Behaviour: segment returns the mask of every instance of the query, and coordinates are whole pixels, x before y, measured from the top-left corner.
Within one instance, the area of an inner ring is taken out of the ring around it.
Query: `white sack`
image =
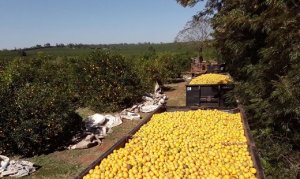
[[[94,114],[90,116],[89,115],[86,121],[85,120],[85,125],[87,129],[92,127],[96,127],[102,125],[105,121],[105,116],[97,113]]]
[[[7,167],[9,163],[9,158],[3,155],[0,155],[0,162],[1,160],[0,165],[0,172],[4,171]]]
[[[105,115],[105,118],[108,120],[105,126],[109,128],[111,128],[119,125],[122,124],[122,121],[120,117],[119,116]]]
[[[36,171],[33,163],[32,162],[20,160],[21,161],[15,160],[13,160],[9,161],[9,158],[5,156],[1,155],[0,156],[1,161],[0,174],[0,178],[7,176],[13,177],[17,177],[17,178],[28,175]]]
[[[139,120],[141,118],[139,114],[132,112],[128,112],[124,115],[121,115],[122,118],[132,120]]]
[[[155,100],[151,97],[145,96],[142,97],[143,100],[151,102]]]
[[[141,112],[146,113],[152,112],[153,111],[159,107],[161,105],[145,105],[147,106],[142,106],[141,108]]]

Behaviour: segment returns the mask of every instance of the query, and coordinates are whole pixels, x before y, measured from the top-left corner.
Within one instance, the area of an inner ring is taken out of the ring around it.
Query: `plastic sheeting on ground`
[[[121,118],[124,119],[133,120],[137,120],[141,119],[141,116],[138,114],[134,112],[127,112],[127,111],[122,115],[121,113]]]
[[[154,94],[149,93],[142,97],[143,101],[142,103],[133,105],[131,108],[124,109],[121,113],[121,116],[124,116],[124,118],[131,118],[130,116],[133,113],[137,115],[138,115],[139,112],[145,113],[149,113],[153,111],[159,107],[159,106],[164,105],[166,104],[166,100],[169,98],[164,94],[160,83],[157,81],[155,84],[154,90]],[[127,114],[127,117],[126,116]]]
[[[151,112],[158,108],[160,106],[165,104],[167,99],[168,99],[166,95],[164,94],[157,93],[155,94],[147,94],[147,96],[143,96],[143,102],[139,104],[134,105],[130,108],[124,109],[121,113],[121,117],[123,113],[123,115],[125,115],[129,113],[134,113],[136,114],[140,112],[147,113]],[[125,116],[124,118],[126,118]]]
[[[86,134],[84,138],[80,137],[79,139],[78,137],[78,142],[76,144],[72,145],[69,146],[68,149],[84,149],[92,147],[98,145],[102,143],[101,140],[101,139],[105,137],[101,137],[97,135],[90,133],[92,134]]]
[[[144,113],[148,113],[153,111],[159,107],[161,105],[145,105],[147,106],[142,106],[140,110],[140,111]]]
[[[9,158],[5,156],[1,155],[0,156],[0,178],[7,176],[12,177],[17,177],[17,178],[21,177],[26,176],[36,171],[36,168],[35,168],[33,163],[28,161],[20,160],[9,160]]]
[[[96,113],[90,116],[89,115],[85,121],[85,123],[86,131],[76,136],[72,140],[74,144],[69,146],[68,149],[84,149],[92,147],[102,143],[101,140],[107,136],[107,132],[108,133],[112,132],[112,128],[121,124],[122,122],[121,117],[118,115],[115,116],[111,115],[104,115]]]
[[[108,119],[107,123],[104,125],[108,128],[112,128],[121,124],[122,124],[122,121],[120,116],[119,115],[115,116],[111,115],[105,115],[105,118]]]
[[[121,117],[118,115],[115,116],[111,115],[104,115],[96,113],[88,117],[85,121],[85,125],[87,129],[89,129],[95,127],[104,127],[111,128],[120,125],[122,122]]]
[[[108,133],[112,132],[112,128],[121,124],[122,123],[122,119],[137,120],[141,119],[141,117],[138,113],[142,112],[144,113],[148,113],[153,111],[162,105],[166,104],[167,96],[164,94],[162,94],[162,88],[157,82],[155,85],[154,94],[148,94],[142,97],[143,102],[139,104],[134,105],[130,108],[125,109],[118,115],[112,116],[114,115],[105,115],[97,113],[88,117],[85,122],[86,131],[74,137],[73,141],[74,145],[71,145],[67,148],[72,149],[82,149],[89,148],[96,145],[101,144],[101,139],[103,139]]]

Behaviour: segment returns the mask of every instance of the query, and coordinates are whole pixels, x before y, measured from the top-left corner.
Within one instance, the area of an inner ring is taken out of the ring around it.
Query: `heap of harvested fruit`
[[[140,129],[126,145],[124,148],[116,150],[105,159],[97,166],[88,173],[84,178],[116,178],[120,179],[125,178],[171,178],[169,179],[183,178],[256,178],[256,170],[253,165],[248,149],[247,142],[244,132],[240,114],[232,114],[216,110],[196,110],[198,111],[176,112],[167,112],[159,114],[155,114],[149,122]]]
[[[192,80],[189,84],[199,85],[206,84],[227,84],[232,82],[232,80],[230,76],[229,75],[217,74],[204,74],[202,75],[201,75],[193,79]]]

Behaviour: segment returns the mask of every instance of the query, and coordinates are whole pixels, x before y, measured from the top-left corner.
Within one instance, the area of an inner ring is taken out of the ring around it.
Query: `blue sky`
[[[165,42],[172,42],[177,34],[184,26],[187,21],[197,12],[202,9],[204,4],[200,3],[192,8],[184,8],[175,2],[177,0],[0,0],[0,49],[7,48],[7,49],[29,47],[39,44],[43,45],[48,42],[52,44],[59,43],[107,44],[112,43]]]

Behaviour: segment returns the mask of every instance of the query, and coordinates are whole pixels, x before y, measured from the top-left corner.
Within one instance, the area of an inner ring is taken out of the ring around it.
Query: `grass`
[[[26,176],[25,179],[40,179],[40,178],[44,179],[69,178],[73,178],[86,168],[104,152],[107,150],[116,142],[126,134],[138,124],[141,120],[128,120],[124,119],[122,124],[113,128],[113,132],[106,137],[102,142],[102,144],[88,149],[74,150],[68,150],[58,151],[45,155],[36,156],[31,158],[26,158],[23,160],[28,160],[41,167],[36,172],[29,176]],[[95,113],[87,108],[78,108],[78,113],[84,117]]]
[[[169,97],[167,104],[167,106],[185,106],[186,104],[186,97],[185,86],[186,82],[180,82],[176,83],[173,83],[164,85],[169,89],[164,93]]]
[[[75,111],[83,118],[81,119],[86,119],[87,117],[95,113],[94,111],[88,108],[79,108]]]
[[[83,170],[85,166],[82,166],[75,161],[70,160],[70,159],[78,157],[84,153],[86,152],[70,151],[65,151],[64,154],[63,158],[61,158],[61,153],[63,152],[56,152],[52,154],[38,156],[28,159],[38,165],[42,166],[40,169],[33,174],[29,176],[25,177],[26,178],[38,179],[39,178],[71,178],[76,175],[77,171]],[[56,154],[60,153],[60,155]],[[67,158],[68,160],[65,159]]]

